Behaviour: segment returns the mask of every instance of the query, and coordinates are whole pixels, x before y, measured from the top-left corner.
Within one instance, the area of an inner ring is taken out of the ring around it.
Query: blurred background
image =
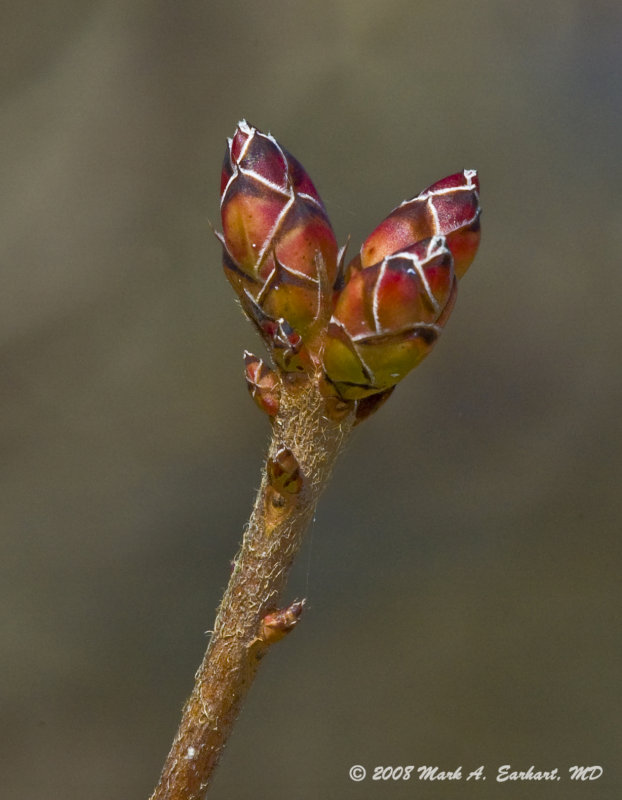
[[[307,168],[325,201],[340,241],[352,234],[351,252],[395,205],[451,172],[476,167],[482,180],[483,238],[479,256],[460,288],[457,308],[433,355],[401,385],[388,405],[358,429],[340,462],[292,574],[287,596],[309,598],[302,624],[265,661],[218,771],[209,798],[493,798],[619,798],[622,793],[621,735],[622,289],[622,7],[617,0],[546,0],[528,4],[497,0],[360,0],[183,2],[104,0],[2,4],[0,92],[2,313],[0,319],[2,419],[0,579],[2,774],[7,798],[146,798],[154,787],[192,683],[257,485],[270,426],[247,397],[241,351],[262,347],[234,301],[208,221],[219,222],[218,187],[225,140],[241,117],[274,134]],[[347,776],[351,764],[486,768],[487,783],[353,783]],[[546,785],[494,783],[502,764],[560,770],[562,782]],[[593,783],[570,783],[567,769],[580,764],[601,764],[605,775]]]

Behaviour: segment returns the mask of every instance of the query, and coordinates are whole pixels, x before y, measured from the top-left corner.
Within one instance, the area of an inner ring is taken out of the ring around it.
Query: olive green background
[[[146,799],[155,783],[187,695],[257,486],[269,425],[247,397],[240,358],[244,347],[262,352],[256,335],[235,305],[207,219],[218,225],[218,185],[225,140],[241,116],[273,134],[305,164],[325,201],[340,241],[352,234],[351,253],[393,206],[451,172],[476,166],[482,179],[483,237],[479,256],[460,288],[456,311],[433,355],[401,385],[389,404],[357,431],[340,462],[292,575],[287,597],[309,598],[302,623],[265,661],[220,766],[210,796],[216,799],[521,798],[619,798],[622,794],[621,612],[622,408],[622,7],[617,0],[503,0],[175,2],[57,0],[53,3],[3,2],[1,11],[0,142],[2,477],[0,560],[1,773],[6,798]],[[487,782],[351,782],[351,764],[487,768]],[[498,785],[494,774],[502,764],[560,770],[560,783]],[[603,765],[600,781],[570,784],[566,769],[575,764]]]

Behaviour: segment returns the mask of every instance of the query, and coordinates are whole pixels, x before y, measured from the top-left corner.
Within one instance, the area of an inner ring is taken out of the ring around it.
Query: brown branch
[[[342,448],[354,422],[353,405],[342,403],[338,413],[320,393],[316,376],[290,375],[284,377],[279,411],[273,422],[273,434],[261,484],[234,570],[220,606],[206,655],[195,677],[194,689],[185,707],[180,725],[151,800],[198,800],[203,797],[261,659],[278,636],[266,635],[265,617],[277,609],[288,572],[306,529],[313,516],[319,497],[329,478],[335,460]],[[279,491],[270,483],[269,468],[284,449],[292,453],[299,471],[293,487],[284,482]],[[290,606],[290,615],[297,616],[303,608]]]

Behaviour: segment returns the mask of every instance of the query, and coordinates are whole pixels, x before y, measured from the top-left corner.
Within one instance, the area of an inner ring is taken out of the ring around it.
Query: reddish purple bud
[[[246,380],[249,392],[258,407],[270,417],[274,417],[278,413],[281,382],[277,374],[265,364],[263,360],[245,350],[244,356]]]
[[[361,266],[368,267],[380,261],[386,256],[409,247],[414,243],[435,236],[444,236],[454,259],[454,270],[457,277],[461,278],[471,264],[479,245],[480,235],[479,181],[475,170],[465,170],[439,181],[412,199],[402,203],[376,228],[363,244],[360,254]]]
[[[328,329],[323,358],[326,375],[344,399],[357,399],[383,392],[395,385],[428,354],[440,333],[454,299],[456,288],[452,256],[443,237],[432,237],[384,258],[376,264],[351,270],[347,283],[340,294]]]
[[[264,338],[277,365],[285,372],[304,371],[316,379],[326,400],[325,414],[339,420],[354,412],[356,423],[368,417],[385,401],[398,381],[427,355],[448,319],[456,299],[457,282],[472,262],[480,240],[479,182],[475,170],[465,170],[441,180],[394,210],[364,242],[358,255],[344,268],[344,249],[339,250],[321,199],[305,170],[274,138],[241,121],[229,143],[221,177],[221,204],[225,271],[241,300],[243,307]],[[247,382],[257,404],[269,415],[277,414],[280,380],[258,359],[247,354]],[[294,490],[278,488],[281,453],[269,463],[275,508],[284,505]],[[299,473],[290,484],[299,492]]]
[[[242,121],[230,141],[221,176],[221,206],[225,272],[246,306],[246,299],[249,295],[267,316],[274,320],[283,319],[306,340],[310,340],[328,317],[331,291],[337,272],[338,247],[323,204],[311,180],[299,162],[279,145],[272,135],[263,133]]]

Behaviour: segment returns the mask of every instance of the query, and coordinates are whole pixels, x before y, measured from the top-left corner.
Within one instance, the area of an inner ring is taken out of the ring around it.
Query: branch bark
[[[273,433],[260,488],[229,583],[218,611],[213,633],[202,664],[196,674],[194,689],[184,709],[180,725],[151,800],[198,800],[203,797],[259,664],[273,640],[263,634],[262,619],[277,608],[289,570],[338,455],[342,449],[354,422],[353,404],[343,404],[338,414],[319,390],[317,376],[288,374],[284,377],[279,411],[273,422]],[[296,459],[302,479],[300,491],[290,495],[275,490],[268,477],[268,465],[283,448],[290,450]]]

